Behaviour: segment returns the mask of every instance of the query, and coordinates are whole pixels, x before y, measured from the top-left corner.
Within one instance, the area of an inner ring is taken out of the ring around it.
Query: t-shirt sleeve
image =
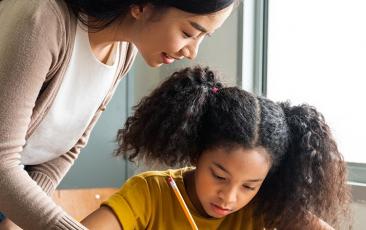
[[[129,179],[121,188],[118,192],[113,195],[106,201],[101,204],[111,208],[119,220],[124,230],[137,229],[144,229],[148,226],[151,215],[151,196],[148,183],[144,177],[136,176]]]

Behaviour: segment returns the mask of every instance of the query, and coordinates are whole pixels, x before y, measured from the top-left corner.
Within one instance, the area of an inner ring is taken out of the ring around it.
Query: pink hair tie
[[[216,93],[220,90],[216,87],[213,87],[212,90],[213,93]]]

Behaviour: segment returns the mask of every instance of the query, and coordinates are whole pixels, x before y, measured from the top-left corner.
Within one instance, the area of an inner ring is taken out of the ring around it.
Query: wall
[[[123,124],[127,116],[127,109],[126,90],[128,81],[127,77],[121,81],[111,101],[94,128],[87,145],[81,152],[76,162],[60,184],[59,188],[79,188],[102,187],[119,187],[127,177],[127,172],[126,161],[121,159],[117,160],[114,158],[112,153],[116,146],[114,141],[118,130]]]

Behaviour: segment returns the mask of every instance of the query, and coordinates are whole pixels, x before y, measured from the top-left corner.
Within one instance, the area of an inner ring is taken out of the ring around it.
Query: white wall
[[[137,104],[143,96],[147,95],[150,92],[159,84],[161,80],[160,73],[160,69],[156,68],[152,68],[147,65],[146,64],[141,56],[138,54],[134,63],[133,70],[134,93],[133,98],[134,104]]]

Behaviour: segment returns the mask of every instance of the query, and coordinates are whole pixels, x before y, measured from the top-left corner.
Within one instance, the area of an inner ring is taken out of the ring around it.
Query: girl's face
[[[147,64],[153,67],[157,67],[163,64],[170,64],[176,60],[184,58],[192,59],[196,57],[199,46],[203,39],[211,34],[220,27],[230,14],[232,10],[233,5],[215,13],[206,15],[199,15],[193,14],[171,7],[164,10],[155,12],[153,7],[149,4],[143,7],[136,7],[131,9],[131,13],[135,20],[135,27],[130,41],[135,44]]]
[[[271,166],[270,159],[264,149],[257,148],[255,149],[246,149],[239,147],[228,150],[224,148],[213,149],[203,152],[197,163],[194,178],[195,188],[197,197],[200,202],[201,207],[210,217],[221,218],[242,208],[248,204],[257,193]]]

